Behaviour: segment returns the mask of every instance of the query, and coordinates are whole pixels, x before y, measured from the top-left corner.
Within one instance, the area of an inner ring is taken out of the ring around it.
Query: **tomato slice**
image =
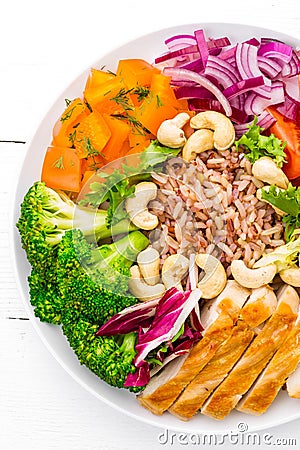
[[[269,107],[268,110],[271,115],[277,120],[270,128],[270,132],[280,139],[286,142],[285,152],[287,156],[287,163],[283,165],[283,169],[287,176],[290,180],[294,180],[300,177],[300,110],[298,113],[296,122],[290,121],[292,120],[286,118],[273,107]]]

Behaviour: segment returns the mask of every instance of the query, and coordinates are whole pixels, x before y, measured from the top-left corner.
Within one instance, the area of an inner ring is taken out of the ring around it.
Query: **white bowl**
[[[161,416],[157,416],[140,406],[134,395],[126,390],[120,390],[109,386],[80,364],[61,332],[60,327],[46,324],[39,321],[33,314],[33,309],[30,304],[27,281],[30,270],[25,254],[21,247],[20,238],[15,226],[19,216],[19,208],[25,194],[34,181],[39,180],[45,151],[50,142],[53,125],[63,111],[65,98],[74,98],[81,95],[90,69],[88,67],[76,80],[71,83],[53,105],[42,121],[28,149],[21,171],[16,189],[12,217],[12,245],[16,277],[25,306],[29,316],[39,335],[51,353],[72,377],[86,389],[101,400],[130,416],[140,421],[160,427],[190,433],[222,433],[231,430],[244,430],[246,424],[248,431],[260,430],[293,420],[300,417],[300,400],[293,400],[288,397],[287,393],[282,391],[265,414],[259,417],[247,415],[234,411],[223,421],[217,421],[199,414],[187,422],[183,422],[168,413]],[[300,42],[293,37],[270,30],[257,27],[236,24],[204,23],[202,24],[191,24],[161,30],[127,43],[97,60],[93,66],[99,68],[104,65],[111,70],[115,69],[119,59],[126,58],[142,58],[152,62],[154,58],[165,51],[164,40],[173,35],[183,33],[191,33],[198,28],[204,28],[207,37],[217,37],[228,36],[233,43],[253,37],[271,37],[282,40],[288,44],[299,47]]]

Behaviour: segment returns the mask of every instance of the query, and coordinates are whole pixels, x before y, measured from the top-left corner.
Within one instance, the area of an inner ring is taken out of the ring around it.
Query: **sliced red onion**
[[[205,68],[206,64],[209,54],[208,46],[205,38],[204,31],[202,30],[198,30],[194,32],[198,48],[202,62],[203,67]]]
[[[285,80],[284,84],[285,92],[289,99],[300,106],[300,95],[299,78],[298,76],[294,76]]]
[[[254,46],[258,47],[260,46],[260,42],[255,38],[251,38],[247,40],[246,39],[245,43],[250,45],[254,45]]]
[[[282,70],[282,66],[277,62],[273,59],[268,58],[263,56],[258,56],[257,58],[258,62],[258,66],[261,71],[267,76],[271,79],[274,79]]]
[[[233,84],[238,82],[238,74],[236,70],[225,60],[223,60],[217,56],[209,55],[205,69],[205,75],[210,75],[217,79],[219,83],[224,89]]]
[[[169,50],[170,51],[178,50],[179,49],[192,45],[196,45],[196,40],[194,36],[193,35],[185,34],[181,34],[179,35],[173,36],[165,40],[165,43]]]
[[[198,112],[209,110],[220,112],[224,114],[224,110],[222,106],[218,100],[201,98],[203,99],[195,98],[197,99],[192,99],[188,100],[189,108],[190,110]],[[230,118],[234,123],[241,124],[247,121],[248,116],[243,109],[239,109],[231,105],[232,110],[232,114]]]
[[[224,38],[219,38],[215,39],[211,38],[207,41],[207,45],[210,53],[215,49],[221,49],[230,45],[231,45],[231,43],[228,37],[222,37]]]
[[[259,49],[258,50],[258,56],[263,56],[277,59],[285,63],[289,63],[292,57],[293,50],[291,46],[288,45],[278,41],[273,41],[261,45]]]
[[[295,51],[293,49],[292,57],[289,63],[284,66],[281,73],[282,77],[292,77],[299,74],[300,72],[300,64],[299,59]]]
[[[170,52],[162,57],[166,62],[165,66],[174,66],[178,69],[185,69],[190,74],[171,75],[173,85],[178,85],[177,97],[188,99],[189,108],[195,111],[210,109],[226,113],[238,127],[243,121],[250,124],[254,115],[259,116],[266,129],[273,122],[268,115],[264,115],[266,108],[271,105],[276,105],[277,110],[294,121],[300,106],[300,98],[297,77],[300,73],[300,64],[297,52],[291,46],[272,38],[251,38],[233,46],[226,48],[230,43],[228,38],[210,39],[206,41],[203,30],[196,30],[195,38],[187,35],[178,36],[177,44],[190,44],[180,49],[179,53]],[[176,59],[166,59],[175,53]],[[190,75],[202,76],[201,80]],[[195,48],[196,41],[199,47]],[[217,57],[214,51],[218,52]]]
[[[181,65],[179,66],[183,69],[184,69],[193,71],[197,73],[199,73],[203,71],[204,69],[202,58],[198,58]]]
[[[232,109],[228,100],[223,94],[219,88],[218,88],[210,81],[203,76],[187,70],[178,68],[165,68],[163,71],[164,74],[178,80],[194,81],[199,85],[204,87],[214,94],[215,96],[220,102],[224,109],[226,115],[229,117],[232,115]]]
[[[297,121],[298,114],[300,110],[300,101],[296,102],[292,99],[286,94],[284,103],[280,105],[277,107],[277,111],[279,112],[287,118],[295,122]]]
[[[223,92],[223,93],[229,100],[241,94],[250,90],[254,90],[258,87],[264,85],[264,80],[262,76],[258,76],[260,77],[255,77],[242,80],[226,88]]]
[[[200,55],[199,54],[197,45],[191,45],[174,51],[168,52],[163,55],[160,56],[155,59],[155,64],[157,64],[176,58],[183,56],[194,54]]]
[[[255,88],[255,91],[264,97],[270,99],[270,88],[271,82],[268,78],[264,77],[258,66],[257,57],[258,53],[258,49],[256,46],[250,45],[246,43],[237,44],[236,49],[236,62],[240,75],[242,79],[247,79],[249,78],[263,76],[265,85],[262,87]]]
[[[257,125],[264,129],[268,129],[276,120],[268,111],[263,111],[259,116],[257,116],[258,120],[256,125]],[[237,137],[239,137],[243,134],[246,133],[253,122],[253,118],[251,118],[251,120],[247,122],[248,123],[234,125]]]
[[[274,81],[271,87],[271,100],[267,99],[261,96],[255,92],[249,93],[246,98],[244,105],[244,109],[247,115],[260,115],[265,108],[272,105],[276,105],[284,102],[285,95],[284,93],[283,82],[279,81]]]
[[[176,88],[175,91],[176,98],[180,99],[201,98],[209,99],[213,99],[214,97],[212,93],[206,89],[200,86],[186,87],[188,86],[181,86],[183,87]]]
[[[236,67],[236,46],[234,46],[227,50],[226,50],[218,55],[222,60],[226,61],[234,67]]]

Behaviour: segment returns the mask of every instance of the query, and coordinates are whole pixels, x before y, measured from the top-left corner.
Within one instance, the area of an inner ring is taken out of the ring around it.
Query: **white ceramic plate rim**
[[[38,179],[45,150],[50,141],[52,128],[56,119],[62,111],[64,98],[72,98],[69,94],[81,95],[84,82],[90,68],[86,68],[60,95],[43,119],[28,147],[19,175],[12,203],[10,225],[10,239],[13,265],[18,288],[27,313],[39,336],[50,352],[63,368],[85,389],[108,405],[135,419],[154,426],[175,431],[190,433],[215,433],[220,434],[230,431],[237,431],[239,422],[247,424],[248,431],[258,431],[291,421],[300,417],[299,401],[289,399],[286,393],[281,392],[269,410],[264,415],[259,417],[242,414],[235,411],[222,422],[216,421],[204,416],[198,415],[188,422],[182,422],[168,413],[157,417],[140,406],[132,394],[127,391],[112,388],[100,380],[86,368],[80,365],[61,332],[59,327],[41,323],[34,315],[30,303],[27,282],[27,278],[30,268],[20,244],[20,238],[15,226],[19,216],[19,206],[29,186]],[[153,61],[154,57],[166,50],[163,44],[164,39],[175,34],[190,33],[199,28],[204,28],[207,37],[219,37],[227,35],[234,40],[235,34],[239,39],[247,39],[254,36],[268,36],[283,40],[287,43],[296,46],[300,46],[300,41],[288,35],[264,28],[232,23],[201,23],[197,24],[186,24],[160,30],[131,41],[115,49],[100,58],[89,67],[100,67],[108,62],[108,67],[121,58],[138,57]],[[138,50],[143,42],[157,42],[146,52]],[[33,152],[37,153],[36,158],[32,158]],[[278,406],[284,405],[283,409]]]

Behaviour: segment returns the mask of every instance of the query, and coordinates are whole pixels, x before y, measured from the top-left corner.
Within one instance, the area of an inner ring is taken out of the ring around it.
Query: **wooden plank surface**
[[[64,87],[99,56],[124,42],[154,30],[183,23],[208,22],[232,22],[264,26],[294,35],[300,39],[300,8],[298,0],[272,0],[245,2],[234,0],[224,2],[217,0],[213,3],[190,0],[188,4],[177,0],[143,2],[131,0],[119,2],[102,2],[91,0],[80,2],[55,0],[47,2],[11,0],[1,7],[0,52],[1,106],[0,111],[0,145],[1,165],[0,188],[0,423],[0,450],[99,450],[154,449],[169,448],[176,449],[187,448],[178,434],[164,446],[158,436],[163,430],[139,423],[103,404],[82,388],[66,373],[45,348],[28,319],[15,282],[9,246],[9,237],[11,198],[15,180],[30,140],[41,118]],[[300,448],[300,420],[264,432],[279,438],[298,438],[298,445],[284,448]],[[251,445],[252,449],[271,448],[263,444],[259,446]],[[229,449],[238,447],[228,444],[219,448]]]

